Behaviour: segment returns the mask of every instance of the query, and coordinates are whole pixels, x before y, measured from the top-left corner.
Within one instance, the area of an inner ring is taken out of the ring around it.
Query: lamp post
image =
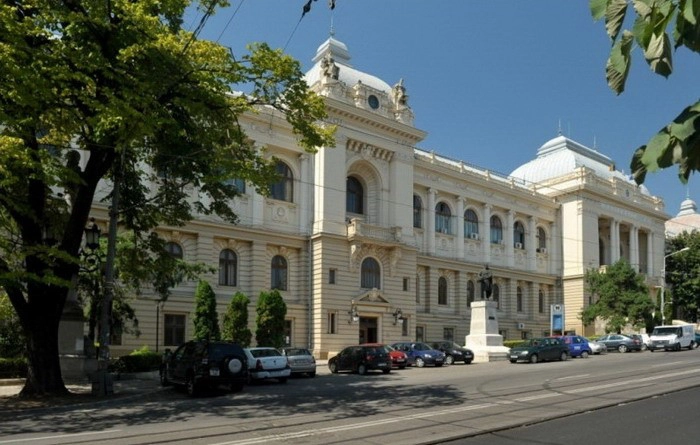
[[[689,247],[685,247],[681,249],[664,256],[664,263],[662,273],[661,299],[660,307],[661,313],[662,325],[665,325],[665,299],[666,277],[666,260],[670,257],[690,249]]]

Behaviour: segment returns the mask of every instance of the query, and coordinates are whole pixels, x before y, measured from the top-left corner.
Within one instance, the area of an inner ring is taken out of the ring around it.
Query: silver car
[[[286,356],[291,367],[291,371],[292,375],[307,375],[310,377],[315,377],[316,373],[316,362],[314,357],[308,349],[304,348],[286,347],[281,350],[282,354]]]
[[[586,339],[593,355],[605,354],[608,352],[605,344],[593,340],[587,339]]]

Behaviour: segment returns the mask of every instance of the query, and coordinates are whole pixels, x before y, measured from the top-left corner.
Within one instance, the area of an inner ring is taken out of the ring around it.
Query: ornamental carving
[[[380,247],[376,245],[359,242],[353,242],[350,246],[349,270],[356,273],[360,268],[361,263],[365,258],[370,256],[376,258],[383,266],[388,276],[394,276],[397,265],[402,256],[401,249],[397,247],[391,248]]]

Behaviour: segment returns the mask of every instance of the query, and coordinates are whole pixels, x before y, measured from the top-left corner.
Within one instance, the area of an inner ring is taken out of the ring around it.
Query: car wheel
[[[187,393],[190,397],[194,397],[198,395],[198,388],[195,381],[194,376],[190,375],[186,378],[185,388]]]
[[[453,356],[449,355],[448,354],[445,358],[445,362],[444,363],[448,365],[452,365],[454,363],[454,359]]]
[[[581,358],[584,358],[585,359],[589,357],[589,352],[587,351],[583,351],[581,354]]]
[[[425,363],[423,359],[421,358],[416,358],[415,363],[416,366],[420,368],[424,367],[425,365]]]
[[[358,365],[358,371],[357,369],[358,374],[363,375],[364,375],[367,373],[367,369],[365,364],[362,364]]]
[[[333,373],[338,373],[338,368],[336,363],[335,362],[331,362],[328,364],[330,372]]]
[[[618,346],[618,351],[621,353],[626,353],[628,351],[628,347],[626,345],[622,344]]]
[[[167,370],[166,368],[162,368],[160,371],[160,381],[161,385],[165,387],[170,385],[170,382],[167,376]]]
[[[286,377],[283,377],[278,379],[279,383],[286,384],[288,380]]]
[[[534,364],[538,362],[538,358],[537,354],[534,354],[530,357],[529,362],[533,364]]]
[[[391,371],[391,369],[385,369],[381,371],[385,374],[389,374]]]
[[[567,360],[569,356],[567,352],[562,352],[560,356],[560,361],[565,361]]]

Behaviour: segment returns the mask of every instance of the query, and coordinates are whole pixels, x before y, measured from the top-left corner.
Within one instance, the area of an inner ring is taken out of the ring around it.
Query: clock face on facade
[[[369,106],[373,109],[375,109],[379,108],[379,102],[378,98],[374,95],[369,95],[368,98],[368,102]]]

